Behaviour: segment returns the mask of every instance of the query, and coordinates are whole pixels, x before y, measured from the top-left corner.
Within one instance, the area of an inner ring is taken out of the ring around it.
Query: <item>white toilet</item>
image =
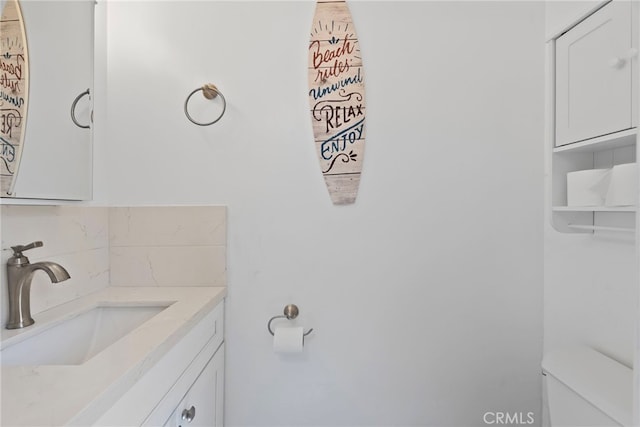
[[[550,423],[552,427],[569,426],[573,427],[594,426],[600,427],[609,426],[632,426],[633,373],[630,368],[590,348],[584,347],[574,347],[546,353],[542,362]]]

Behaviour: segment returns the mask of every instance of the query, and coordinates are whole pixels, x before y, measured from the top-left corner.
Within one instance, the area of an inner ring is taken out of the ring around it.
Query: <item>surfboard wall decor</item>
[[[3,197],[12,196],[14,183],[18,170],[24,141],[26,114],[27,110],[29,73],[28,66],[28,53],[23,18],[18,0],[5,0],[0,21],[0,182],[0,192]]]
[[[363,66],[359,43],[348,7],[344,0],[318,0],[312,25],[309,48],[308,67],[309,97],[316,150],[320,162],[321,170],[333,204],[338,205],[353,204],[356,199],[361,175],[365,141],[365,92]]]

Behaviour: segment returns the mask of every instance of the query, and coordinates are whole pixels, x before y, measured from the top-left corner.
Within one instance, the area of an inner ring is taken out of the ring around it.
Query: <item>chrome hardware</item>
[[[290,304],[284,307],[284,316],[288,319],[294,319],[298,316],[299,312],[299,310],[297,306],[293,304]]]
[[[208,126],[213,124],[217,122],[221,119],[224,114],[226,110],[226,99],[216,86],[210,83],[208,83],[203,86],[192,91],[187,97],[184,104],[184,111],[189,121],[199,126]],[[210,100],[215,98],[219,96],[223,103],[221,112],[217,118],[211,122],[205,123],[196,122],[190,115],[188,111],[188,104],[191,97],[198,91],[202,91],[205,98]]]
[[[182,413],[181,419],[188,422],[189,424],[194,419],[196,414],[196,410],[195,406],[191,406],[191,408],[187,410],[188,409],[184,409]]]
[[[269,332],[273,337],[274,333],[271,328],[271,324],[273,320],[281,318],[285,318],[289,320],[295,319],[298,315],[299,311],[298,307],[294,304],[290,304],[285,306],[284,310],[283,315],[273,316],[268,322],[267,327]],[[312,328],[303,334],[304,338],[314,330]]]
[[[90,128],[90,125],[81,125],[77,120],[75,113],[76,106],[80,99],[85,96],[90,95],[90,89],[87,89],[87,90],[83,92],[76,97],[72,103],[71,108],[71,118],[74,124],[79,127],[82,128]],[[92,118],[93,116],[93,111],[91,114]]]
[[[14,252],[13,256],[8,259],[7,264],[8,297],[9,309],[9,318],[6,329],[17,329],[32,325],[35,322],[31,316],[30,307],[30,291],[33,275],[37,270],[41,270],[47,273],[52,282],[57,283],[69,279],[70,275],[63,267],[56,263],[45,261],[31,264],[28,258],[21,253],[24,251],[44,246],[40,240],[26,245],[18,245],[10,247]]]
[[[20,245],[12,246],[11,248],[14,252],[14,256],[17,257],[22,257],[22,252],[39,247],[43,247],[43,242],[41,241],[36,241],[26,245]]]

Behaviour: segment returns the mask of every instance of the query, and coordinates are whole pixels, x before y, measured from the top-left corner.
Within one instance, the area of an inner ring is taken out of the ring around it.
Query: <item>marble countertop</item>
[[[33,316],[36,322],[33,326],[19,330],[6,330],[2,331],[0,348],[5,348],[36,334],[62,319],[72,318],[100,305],[167,304],[168,307],[81,365],[33,366],[1,366],[1,387],[2,399],[1,424],[7,426],[58,426],[71,424],[79,415],[83,420],[92,419],[96,420],[107,410],[140,378],[146,373],[195,325],[220,303],[226,295],[226,287],[111,287],[69,302]]]

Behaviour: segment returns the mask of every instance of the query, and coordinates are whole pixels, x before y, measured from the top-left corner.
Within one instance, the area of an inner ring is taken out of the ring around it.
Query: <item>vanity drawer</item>
[[[143,424],[143,426],[156,426],[173,427],[189,425],[194,426],[221,427],[223,423],[224,362],[224,343],[216,349],[209,345],[205,348]]]

